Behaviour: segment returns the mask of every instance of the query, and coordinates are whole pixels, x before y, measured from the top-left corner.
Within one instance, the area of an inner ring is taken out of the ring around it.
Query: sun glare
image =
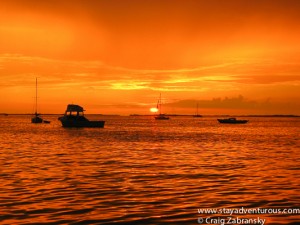
[[[156,108],[150,108],[150,111],[154,113],[159,111],[158,110],[157,108]]]

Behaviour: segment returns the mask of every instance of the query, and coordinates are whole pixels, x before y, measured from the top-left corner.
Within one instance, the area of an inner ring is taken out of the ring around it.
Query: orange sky
[[[91,113],[129,114],[134,113],[148,114],[150,108],[155,106],[160,93],[162,93],[165,113],[194,113],[198,101],[200,114],[300,114],[300,1],[296,0],[183,0],[63,0],[0,0],[0,95],[0,112],[13,113],[34,113],[35,77],[39,79],[39,112],[44,113],[63,113],[68,103],[78,103]]]

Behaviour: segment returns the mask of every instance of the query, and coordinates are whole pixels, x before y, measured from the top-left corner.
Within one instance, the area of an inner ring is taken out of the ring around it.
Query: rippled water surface
[[[56,116],[45,116],[46,120],[51,120],[51,124],[31,124],[29,116],[0,116],[0,180],[0,224],[197,224],[200,218],[229,216],[222,214],[199,214],[197,209],[210,208],[260,208],[285,209],[300,208],[300,118],[249,118],[250,123],[242,125],[233,125],[219,124],[215,118],[172,117],[169,121],[156,121],[149,117],[128,117],[114,116],[101,118],[107,121],[104,129],[83,128],[79,129],[68,129],[62,128]],[[300,214],[283,214],[233,215],[245,218],[259,217],[266,220],[265,224],[300,224]]]

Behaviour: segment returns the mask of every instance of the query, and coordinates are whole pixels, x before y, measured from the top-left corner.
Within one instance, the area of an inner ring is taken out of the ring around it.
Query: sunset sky
[[[40,113],[63,113],[68,103],[80,104],[90,113],[119,114],[129,114],[133,113],[148,114],[151,107],[155,107],[160,93],[162,94],[165,113],[194,114],[197,102],[201,114],[300,114],[300,0],[295,0],[63,0],[0,0],[0,112],[13,113],[34,113],[35,80],[38,76],[39,109]]]

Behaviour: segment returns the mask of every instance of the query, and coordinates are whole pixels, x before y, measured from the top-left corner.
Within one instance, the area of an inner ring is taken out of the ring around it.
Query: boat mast
[[[36,79],[36,99],[35,104],[36,102],[35,111],[35,115],[37,115],[37,77]]]
[[[161,105],[161,93],[160,93],[159,106],[159,114],[162,114],[161,107],[162,103]]]

